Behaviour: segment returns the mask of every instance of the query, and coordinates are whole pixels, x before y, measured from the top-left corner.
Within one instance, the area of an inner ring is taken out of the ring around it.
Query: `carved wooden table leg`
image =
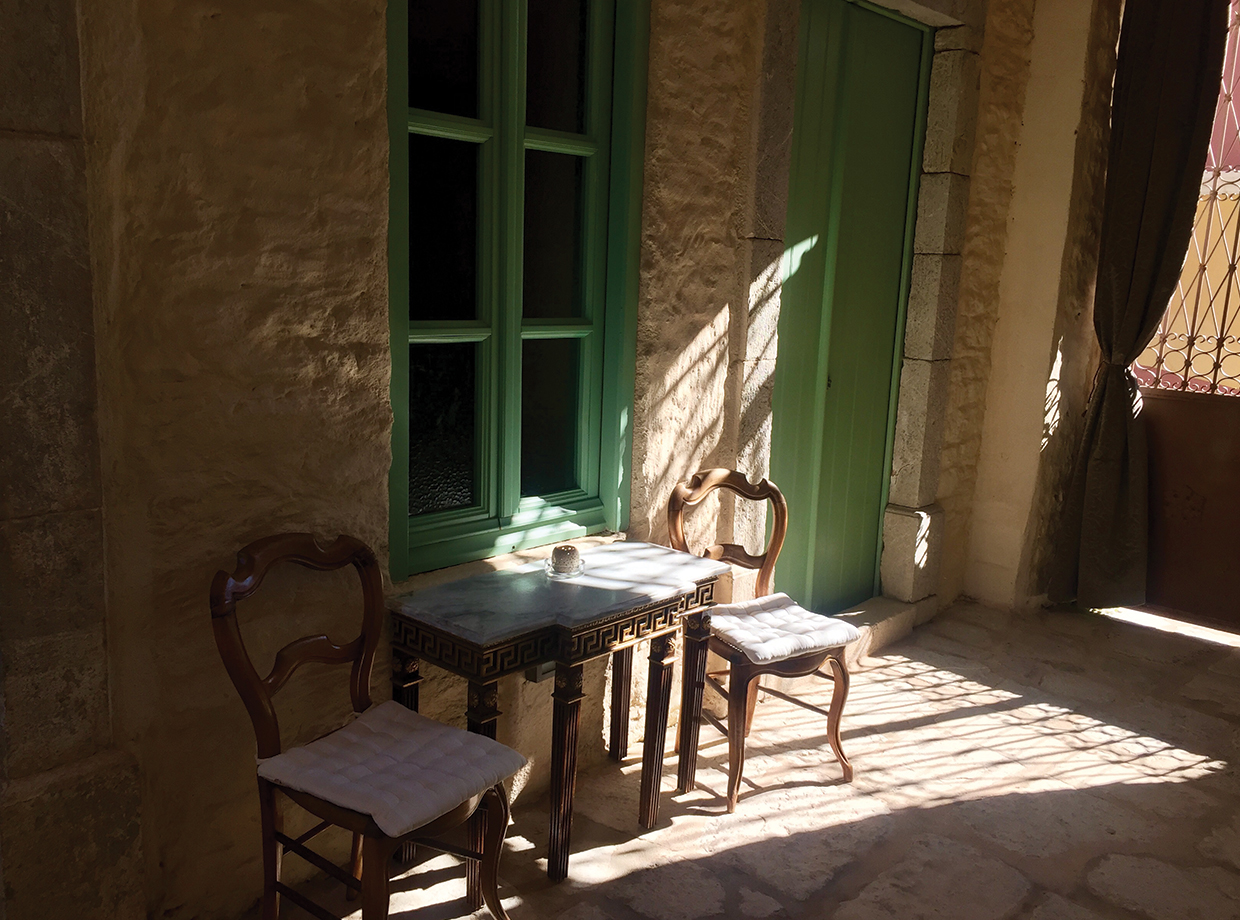
[[[422,679],[420,672],[420,661],[417,657],[406,655],[396,652],[393,656],[393,670],[392,679],[394,700],[412,711],[418,711],[419,705],[419,684]]]
[[[633,647],[629,646],[612,653],[612,670],[611,711],[609,755],[612,760],[620,761],[627,755],[628,741],[628,716],[631,698],[631,688]]]
[[[392,662],[393,699],[410,710],[419,711],[419,685],[422,679],[420,672],[420,658],[394,651]],[[416,856],[416,844],[407,841],[398,848],[397,859],[404,864],[412,863]],[[360,859],[360,849],[357,854]]]
[[[660,786],[669,710],[672,674],[676,653],[676,633],[653,637],[651,644],[648,694],[639,809],[639,823],[645,828],[652,828],[657,820]]]
[[[469,731],[494,739],[496,735],[497,721],[501,714],[498,708],[498,684],[494,681],[481,683],[470,680],[467,692],[467,726]],[[484,903],[482,885],[481,864],[475,860],[466,860],[467,904],[472,911],[480,908]],[[468,846],[475,852],[482,852],[486,831],[486,808],[478,808],[470,819],[468,830]]]
[[[554,694],[550,823],[550,835],[548,861],[548,877],[554,881],[562,880],[567,876],[576,768],[579,713],[582,696],[582,666],[557,663]]]
[[[690,614],[684,621],[685,648],[682,681],[682,697],[678,736],[679,761],[677,790],[682,794],[693,790],[695,780],[708,648],[710,615],[706,610]]]

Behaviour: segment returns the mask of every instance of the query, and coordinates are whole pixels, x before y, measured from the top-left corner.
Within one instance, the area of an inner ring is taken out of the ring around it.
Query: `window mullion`
[[[579,392],[582,396],[579,407],[577,463],[577,482],[588,494],[598,494],[599,478],[602,399],[603,329],[606,311],[606,250],[610,123],[610,107],[614,10],[612,0],[592,0],[589,5],[589,37],[585,132],[597,143],[597,152],[584,163],[584,196],[581,232],[584,238],[582,243],[585,319],[591,323],[597,333],[581,343]]]
[[[499,270],[494,342],[499,364],[498,408],[499,418],[498,447],[498,504],[501,524],[506,524],[516,512],[520,501],[521,367],[521,340],[524,176],[525,60],[527,5],[524,0],[502,4],[502,26],[500,30],[500,77],[496,111],[496,150],[499,166]]]

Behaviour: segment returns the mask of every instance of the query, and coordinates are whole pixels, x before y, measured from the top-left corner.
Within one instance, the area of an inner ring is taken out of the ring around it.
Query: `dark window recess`
[[[477,504],[476,481],[475,369],[477,344],[410,345],[409,454],[409,515],[416,515]]]
[[[584,134],[587,51],[587,17],[585,0],[528,0],[526,122],[531,126]]]
[[[523,292],[523,316],[534,318],[561,318],[579,316],[581,312],[582,286],[582,216],[581,212],[583,159],[569,155],[527,150],[526,163],[524,215]]]
[[[477,180],[479,148],[476,144],[411,134],[409,138],[410,204],[409,239],[409,315],[411,320],[468,320],[476,317],[476,286],[478,211]]]
[[[409,31],[409,103],[410,107],[474,118],[478,117],[479,27],[479,3],[468,0],[410,0],[408,9]]]
[[[522,496],[544,495],[577,488],[576,469],[576,451],[579,411],[579,341],[574,339],[528,340],[522,346],[521,489]]]

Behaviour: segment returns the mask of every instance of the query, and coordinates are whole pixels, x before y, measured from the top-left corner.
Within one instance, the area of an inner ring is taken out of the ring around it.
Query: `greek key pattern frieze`
[[[709,620],[705,608],[713,602],[715,581],[711,580],[699,585],[690,593],[623,614],[613,619],[573,632],[553,627],[494,646],[483,648],[463,640],[459,640],[400,615],[394,617],[393,647],[417,668],[416,659],[423,659],[452,672],[479,680],[494,679],[548,661],[582,662],[607,653],[620,646],[648,637],[674,631],[683,617],[691,629],[703,627]]]

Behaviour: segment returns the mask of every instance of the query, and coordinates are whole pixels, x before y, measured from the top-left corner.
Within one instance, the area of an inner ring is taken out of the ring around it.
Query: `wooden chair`
[[[380,569],[370,548],[346,535],[322,549],[310,534],[284,534],[255,541],[239,551],[235,572],[218,572],[211,586],[211,611],[214,634],[223,662],[249,713],[256,734],[264,877],[262,920],[278,920],[281,895],[322,920],[335,920],[335,916],[279,880],[283,852],[289,849],[347,886],[350,899],[361,893],[363,920],[381,920],[389,915],[389,862],[396,848],[412,841],[459,855],[479,864],[480,892],[471,891],[471,908],[485,903],[497,920],[508,920],[497,891],[498,865],[510,812],[503,782],[526,762],[520,754],[488,738],[434,722],[390,701],[371,706],[370,676],[385,614]],[[360,576],[364,599],[361,634],[342,646],[321,635],[298,638],[277,652],[271,673],[260,678],[244,646],[236,618],[236,603],[255,594],[271,566],[288,561],[316,570],[333,570],[351,564]],[[345,726],[303,746],[283,750],[272,698],[303,663],[351,664],[350,695],[357,717]],[[351,867],[343,870],[304,844],[330,825],[353,831]],[[276,798],[282,795],[320,819],[320,824],[295,839],[284,834]],[[475,815],[471,839],[480,843],[476,850],[457,847],[433,838],[470,820]]]
[[[844,655],[845,646],[860,635],[847,621],[808,612],[784,594],[771,594],[773,571],[787,532],[788,506],[780,490],[765,478],[753,485],[742,472],[723,469],[703,470],[676,486],[668,503],[669,542],[673,548],[689,552],[684,533],[685,508],[695,506],[719,487],[753,501],[770,501],[775,515],[769,544],[763,553],[754,556],[735,543],[710,546],[701,555],[758,570],[754,601],[714,606],[707,615],[686,622],[684,686],[678,790],[687,793],[694,785],[704,681],[717,690],[728,702],[727,726],[708,713],[705,717],[729,738],[728,813],[735,811],[744,765],[745,743],[752,724],[761,675],[796,677],[814,674],[834,681],[833,698],[827,716],[828,740],[843,769],[845,782],[852,781],[853,771],[840,743],[840,720],[849,690],[849,676]],[[722,673],[705,673],[706,648],[728,661],[728,687],[719,682]],[[821,709],[780,694],[784,698],[821,714]],[[820,670],[828,662],[832,674]]]

